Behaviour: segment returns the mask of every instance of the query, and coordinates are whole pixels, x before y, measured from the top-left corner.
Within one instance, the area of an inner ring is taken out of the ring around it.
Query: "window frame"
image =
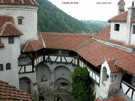
[[[16,18],[18,18],[18,25],[23,25],[23,21],[24,17],[20,16]]]
[[[14,44],[14,37],[8,37],[8,43],[10,44]]]
[[[4,71],[3,64],[0,64],[0,71]]]
[[[133,25],[132,30],[132,34],[135,34],[135,25]]]
[[[115,24],[114,27],[114,31],[120,31],[120,24]]]
[[[6,70],[11,70],[11,65],[12,64],[8,63],[6,65]]]

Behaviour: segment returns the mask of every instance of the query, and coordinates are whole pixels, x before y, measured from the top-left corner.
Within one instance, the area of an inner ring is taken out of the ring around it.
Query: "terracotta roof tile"
[[[41,35],[42,34],[38,33],[38,39],[36,40],[31,40],[27,41],[22,49],[22,52],[30,52],[39,50],[43,48],[44,48],[44,46],[42,40]]]
[[[0,16],[0,29],[5,23],[6,22],[12,22],[14,25],[14,21],[13,17],[9,16]]]
[[[131,21],[131,22],[135,23],[135,19],[134,17]]]
[[[118,15],[117,15],[109,20],[109,22],[126,22],[127,20],[127,14],[128,12],[127,11],[122,13]]]
[[[124,0],[120,0],[118,3],[118,6],[122,1]],[[124,3],[125,5],[125,2]]]
[[[97,41],[93,39],[89,39],[89,40],[80,45],[79,45],[76,47],[71,49],[74,50],[76,52],[82,57],[90,63],[94,65],[96,67],[100,66],[104,61],[104,60],[108,58],[113,59],[117,59],[118,61],[116,65],[122,68],[122,69],[127,71],[135,75],[135,62],[134,60],[135,56],[135,52],[132,53],[128,52],[125,51],[114,47],[112,47],[108,45],[106,45]]]
[[[59,33],[42,33],[42,35],[46,45],[46,48],[57,49],[72,49],[70,48],[74,47],[79,44],[85,41],[91,37],[90,35],[75,34],[71,34]]]
[[[8,84],[7,82],[0,80],[0,101],[2,100],[11,101],[16,100],[20,100],[18,101],[22,100],[22,98],[26,101],[32,101],[31,95],[26,93],[25,92],[21,90],[16,88],[16,87],[13,86]]]
[[[5,37],[10,36],[18,36],[23,35],[21,31],[19,29],[18,30],[16,26],[15,28],[15,25],[11,22],[5,22],[5,24],[1,27],[0,32],[0,36],[3,37],[7,36]]]
[[[118,67],[115,65],[114,64],[115,60],[107,60],[108,65],[109,65],[111,73],[112,72],[121,72],[120,68],[119,70]]]
[[[39,6],[36,1],[37,0],[0,0],[0,5],[24,5],[35,6]]]

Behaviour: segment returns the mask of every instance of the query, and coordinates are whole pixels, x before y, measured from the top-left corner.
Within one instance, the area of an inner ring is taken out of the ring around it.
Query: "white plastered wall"
[[[18,88],[19,88],[19,84],[18,71],[18,58],[20,54],[20,38],[18,37],[14,37],[14,44],[8,44],[8,39],[6,36],[4,39],[3,37],[1,41],[4,43],[4,48],[0,48],[0,64],[3,64],[4,70],[2,71],[0,71],[0,79],[7,82],[12,85],[13,85]],[[6,70],[6,64],[9,63],[11,64],[11,70]]]
[[[37,37],[37,11],[38,7],[34,6],[25,6],[19,5],[21,6],[17,5],[0,5],[0,16],[12,16],[14,18],[15,24],[16,25],[18,29],[22,31],[24,35],[22,36],[21,37],[21,44],[24,44],[27,40],[32,39],[38,38]],[[18,17],[23,17],[22,24],[23,25],[18,25]]]

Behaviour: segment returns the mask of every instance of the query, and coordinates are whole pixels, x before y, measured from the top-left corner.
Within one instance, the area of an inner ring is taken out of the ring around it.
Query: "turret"
[[[120,0],[118,3],[118,14],[120,14],[124,12],[125,11],[124,7],[125,9],[125,4],[124,0]]]

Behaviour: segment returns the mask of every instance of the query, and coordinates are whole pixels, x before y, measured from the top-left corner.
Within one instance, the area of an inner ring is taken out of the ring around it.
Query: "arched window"
[[[3,71],[3,64],[0,64],[0,71]]]
[[[12,64],[8,63],[6,65],[6,70],[10,70],[11,69],[11,65]]]
[[[105,83],[107,80],[108,76],[107,75],[107,71],[106,67],[103,67],[103,75],[102,73],[103,77],[102,75],[102,81],[103,85],[107,85]]]

